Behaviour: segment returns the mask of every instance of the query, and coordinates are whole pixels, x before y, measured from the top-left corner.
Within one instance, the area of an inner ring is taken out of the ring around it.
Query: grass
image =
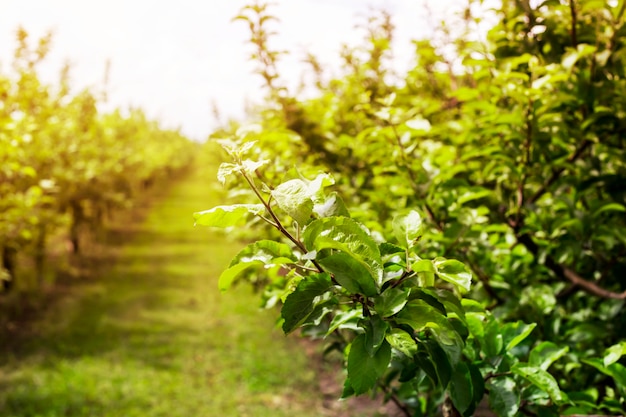
[[[0,415],[9,417],[114,416],[165,416],[169,417],[238,416],[262,417],[339,415],[323,407],[315,370],[301,344],[274,329],[274,314],[258,310],[258,299],[243,286],[222,295],[217,290],[217,277],[241,245],[229,243],[210,229],[193,228],[191,213],[220,203],[220,195],[211,188],[215,173],[196,173],[155,199],[144,222],[126,220],[111,231],[108,241],[119,246],[114,257],[105,256],[98,263],[97,278],[72,284],[69,290],[46,308],[42,317],[19,324],[18,339],[0,344]]]

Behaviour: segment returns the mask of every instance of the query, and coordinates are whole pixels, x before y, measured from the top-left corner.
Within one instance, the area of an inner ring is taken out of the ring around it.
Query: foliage
[[[329,346],[344,352],[347,371],[346,395],[381,389],[409,415],[432,415],[440,407],[446,415],[469,414],[483,398],[497,415],[620,414],[624,408],[626,384],[623,350],[625,327],[626,190],[625,117],[626,106],[624,1],[547,1],[536,3],[504,0],[496,12],[498,20],[485,39],[463,37],[447,45],[455,48],[453,55],[429,41],[416,41],[416,63],[399,84],[391,82],[384,58],[392,46],[392,27],[384,14],[369,21],[364,48],[344,49],[345,74],[333,80],[317,79],[318,96],[304,101],[290,95],[275,72],[267,83],[269,104],[258,112],[257,128],[231,132],[229,174],[239,174],[253,193],[236,193],[241,202],[253,194],[265,206],[265,212],[240,210],[261,219],[286,237],[292,251],[279,255],[265,248],[269,243],[250,245],[222,276],[220,285],[247,279],[263,290],[265,305],[282,304],[283,329],[326,338]],[[254,37],[270,15],[266,7],[247,6],[239,18],[250,22]],[[459,22],[464,34],[472,33],[480,21],[468,10]],[[260,61],[260,70],[276,67],[276,57],[271,63]],[[213,213],[197,214],[199,223],[212,219]],[[256,45],[271,55],[268,40]],[[334,184],[325,173],[315,177],[319,171],[333,172]],[[227,186],[241,190],[234,180]]]
[[[79,231],[84,228],[97,229],[112,209],[127,206],[137,192],[184,166],[190,160],[191,144],[177,132],[163,130],[137,110],[131,110],[127,116],[117,111],[106,115],[98,111],[98,98],[87,90],[72,95],[68,80],[69,68],[63,70],[57,87],[42,84],[36,71],[49,50],[50,37],[42,38],[34,49],[30,47],[27,33],[21,28],[17,33],[18,41],[12,74],[0,74],[0,253],[2,274],[5,289],[11,287],[16,280],[17,256],[21,251],[34,255],[40,282],[48,237],[60,229],[66,231],[75,253],[80,252]]]

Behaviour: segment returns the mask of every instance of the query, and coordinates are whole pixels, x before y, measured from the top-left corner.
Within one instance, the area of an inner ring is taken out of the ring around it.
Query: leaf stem
[[[273,220],[273,222],[267,222],[270,224],[297,246],[305,255],[308,251],[302,242],[293,236],[282,224],[276,215],[268,201],[265,200],[258,189],[258,188],[243,169],[239,171],[250,187],[266,209]],[[320,264],[315,260],[310,260],[317,269],[318,272],[322,273],[324,271]]]

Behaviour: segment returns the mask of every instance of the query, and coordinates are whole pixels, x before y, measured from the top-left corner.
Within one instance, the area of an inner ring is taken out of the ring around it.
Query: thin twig
[[[408,417],[414,416],[413,415],[413,414],[409,408],[401,402],[395,393],[391,392],[390,391],[389,387],[386,386],[380,383],[378,383],[378,385],[398,408],[402,413]]]

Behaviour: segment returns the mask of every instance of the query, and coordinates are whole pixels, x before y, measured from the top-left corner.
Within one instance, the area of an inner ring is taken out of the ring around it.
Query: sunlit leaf
[[[281,184],[271,191],[271,195],[276,201],[279,207],[301,225],[305,225],[310,219],[313,209],[314,204],[306,185],[302,180],[294,179]]]
[[[521,363],[516,363],[511,368],[512,372],[526,379],[534,385],[547,393],[555,404],[561,405],[568,401],[566,394],[561,391],[557,382],[551,374],[540,368]]]
[[[239,226],[245,224],[247,217],[251,214],[255,215],[263,213],[265,209],[262,204],[234,204],[236,205],[222,206],[218,206],[208,210],[194,213],[193,217],[196,225],[215,227],[222,227]]]
[[[403,330],[397,328],[393,328],[387,333],[386,338],[387,342],[391,345],[392,348],[396,349],[409,357],[413,357],[417,352],[417,345],[416,341],[412,338],[410,334]]]
[[[489,381],[489,404],[499,417],[512,417],[516,416],[519,409],[520,401],[519,394],[516,389],[516,383],[511,377],[498,377]]]
[[[421,237],[422,233],[422,220],[420,215],[415,211],[410,211],[408,214],[395,216],[392,222],[392,226],[394,234],[399,243],[408,247],[412,246],[414,241]]]
[[[461,292],[468,292],[470,289],[472,277],[471,273],[463,263],[457,260],[450,260],[443,258],[437,258],[432,262],[435,267],[437,276],[446,281],[456,286]]]

